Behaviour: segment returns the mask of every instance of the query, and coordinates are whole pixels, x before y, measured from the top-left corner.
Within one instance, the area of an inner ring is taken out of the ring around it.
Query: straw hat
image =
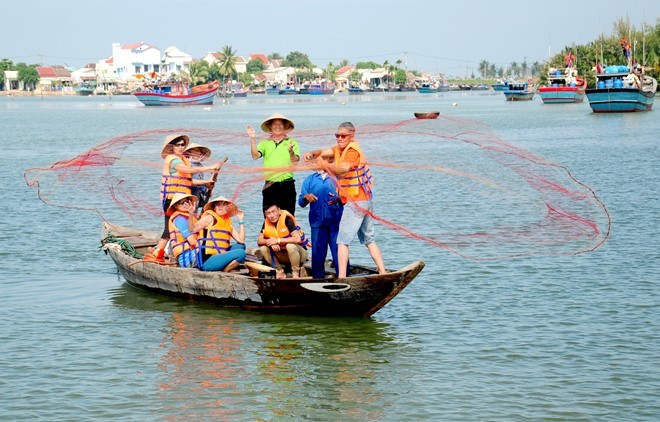
[[[187,147],[185,148],[184,153],[186,153],[194,149],[199,149],[201,153],[202,153],[204,157],[210,157],[211,153],[211,149],[207,147],[193,142],[194,143],[189,143]]]
[[[184,140],[186,147],[189,143],[189,136],[182,134],[177,134],[173,135],[166,136],[161,153],[162,158],[164,158],[168,155],[173,153],[173,146],[170,144],[174,141],[180,138]]]
[[[271,132],[271,125],[273,120],[282,120],[285,124],[285,130],[290,131],[288,130],[293,130],[295,126],[293,122],[289,119],[283,115],[279,113],[275,113],[269,117],[261,124],[261,128],[263,131],[268,133]]]
[[[221,202],[225,202],[229,203],[230,210],[229,211],[227,215],[232,216],[237,212],[238,208],[235,203],[228,199],[223,196],[217,196],[209,201],[204,207],[204,211],[212,210],[214,208],[215,204],[216,203]]]
[[[190,198],[195,204],[197,200],[197,198],[195,195],[182,193],[176,193],[172,198],[171,203],[168,209],[168,211],[172,210],[174,208],[175,204],[187,198]]]

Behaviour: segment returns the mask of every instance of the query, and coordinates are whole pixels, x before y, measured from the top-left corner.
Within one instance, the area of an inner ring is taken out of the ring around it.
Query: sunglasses
[[[181,141],[183,142],[178,142],[172,145],[179,147],[182,147],[186,145],[185,142]]]
[[[340,134],[336,133],[335,136],[338,139],[344,139],[352,135],[350,134]]]
[[[192,200],[189,198],[182,200],[180,202],[181,205],[190,204],[192,203]]]

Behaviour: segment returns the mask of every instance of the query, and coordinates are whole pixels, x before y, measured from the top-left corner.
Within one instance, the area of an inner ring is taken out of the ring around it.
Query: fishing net
[[[479,260],[490,260],[525,256],[578,254],[595,250],[608,239],[610,231],[610,215],[594,190],[576,178],[568,168],[503,140],[487,127],[473,121],[441,117],[434,120],[407,120],[389,123],[357,125],[356,137],[365,153],[375,180],[375,219],[397,236],[447,250],[462,257]],[[159,192],[162,161],[160,153],[164,136],[184,132],[194,142],[210,147],[214,154],[205,164],[214,163],[226,155],[230,159],[223,167],[213,195],[221,194],[229,198],[245,211],[247,219],[261,223],[261,191],[264,186],[262,160],[251,160],[247,133],[216,129],[177,128],[165,130],[148,130],[110,139],[70,159],[58,161],[50,166],[25,170],[26,184],[34,188],[43,202],[52,206],[90,210],[104,220],[128,219],[133,226],[161,229],[162,220]],[[301,152],[334,145],[334,126],[296,131],[290,135],[299,141]],[[314,170],[302,162],[288,169],[294,172],[298,193],[304,178]]]

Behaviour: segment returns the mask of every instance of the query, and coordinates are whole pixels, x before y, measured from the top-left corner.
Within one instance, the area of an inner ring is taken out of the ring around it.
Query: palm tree
[[[204,60],[202,60],[191,63],[189,73],[190,81],[193,86],[207,82],[209,75],[210,70],[208,62]]]
[[[482,60],[479,64],[479,71],[481,74],[483,79],[484,78],[487,76],[489,66],[489,62],[486,60]]]
[[[235,66],[235,58],[236,52],[230,45],[225,45],[222,50],[223,58],[219,65],[220,72],[226,80],[227,76],[230,78],[237,73]]]

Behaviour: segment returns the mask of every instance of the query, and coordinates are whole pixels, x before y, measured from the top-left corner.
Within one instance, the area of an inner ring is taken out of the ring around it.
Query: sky
[[[600,34],[611,35],[616,19],[627,17],[640,30],[643,23],[654,25],[660,16],[659,0],[615,1],[549,2],[476,0],[448,2],[436,0],[405,1],[395,0],[252,0],[231,2],[220,0],[160,0],[156,2],[117,0],[98,2],[75,0],[60,2],[35,0],[28,9],[20,1],[3,4],[3,20],[0,26],[0,57],[29,64],[62,65],[77,68],[112,56],[112,43],[128,44],[141,41],[163,50],[173,45],[198,59],[210,51],[219,51],[227,44],[246,59],[252,53],[278,53],[284,56],[293,51],[305,53],[319,68],[345,59],[352,63],[367,61],[395,63],[399,59],[410,70],[460,77],[478,73],[479,63],[483,60],[505,67],[514,62],[541,63],[567,46],[595,41]]]

